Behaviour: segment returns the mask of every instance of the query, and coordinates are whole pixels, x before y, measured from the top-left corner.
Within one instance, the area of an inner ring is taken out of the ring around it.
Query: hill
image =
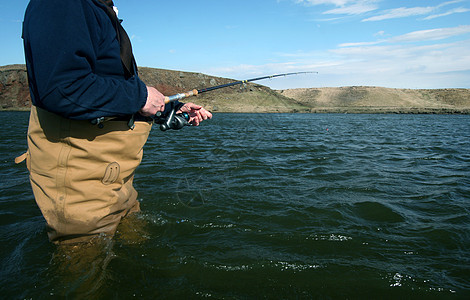
[[[208,109],[214,112],[292,112],[302,109],[308,110],[301,105],[297,104],[295,100],[288,98],[264,86],[256,84],[250,83],[245,85],[239,85],[218,90],[202,94],[187,100],[204,106]],[[198,73],[185,72],[152,68],[140,67],[139,72],[141,79],[149,86],[154,86],[165,95],[170,95],[195,89],[200,89],[216,85],[224,84],[235,81],[231,79],[216,77]],[[0,110],[28,110],[31,104],[26,69],[25,65],[9,65],[0,67]]]
[[[31,100],[28,87],[28,81],[27,76],[26,69],[24,65],[9,65],[7,66],[0,66],[0,110],[4,110],[8,109],[13,110],[22,110],[29,109],[31,104]]]
[[[352,86],[354,87],[322,88],[296,89],[277,91],[282,95],[296,100],[301,104],[309,108],[311,112],[338,112],[361,113],[463,113],[467,114],[470,113],[470,89],[397,89],[378,87]]]
[[[295,112],[301,110],[309,110],[305,106],[297,103],[297,101],[286,97],[267,87],[253,83],[249,83],[245,85],[238,85],[216,90],[201,94],[196,97],[185,99],[188,103],[190,101],[201,105],[214,112]],[[199,73],[186,72],[140,67],[139,72],[141,78],[147,85],[155,87],[165,95],[170,95],[195,89],[200,89],[218,85],[226,84],[235,81],[231,79],[211,76]]]
[[[470,89],[428,89],[424,90],[396,89],[377,87],[351,87],[294,89],[274,91],[267,87],[254,83],[243,84],[202,94],[187,100],[204,106],[214,112],[306,112],[317,113],[328,112],[353,113],[470,113]],[[147,85],[155,87],[164,94],[168,95],[233,82],[233,79],[217,77],[196,73],[143,67],[139,68],[140,76]],[[30,108],[31,102],[28,85],[25,65],[10,65],[0,67],[0,110],[26,110]]]

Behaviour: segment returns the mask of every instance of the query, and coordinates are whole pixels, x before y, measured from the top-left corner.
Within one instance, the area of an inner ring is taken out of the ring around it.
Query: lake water
[[[273,298],[296,299],[323,298],[409,298],[470,299],[470,115],[232,114],[219,114],[199,127],[164,133],[154,127],[145,149],[144,160],[137,172],[135,183],[143,211],[122,224],[116,237],[87,247],[56,247],[48,242],[43,218],[35,204],[24,165],[14,166],[14,157],[25,151],[28,112],[2,112],[1,142],[0,223],[0,296],[5,299],[46,299],[58,297],[95,299],[128,298],[164,299],[185,298],[244,299]]]

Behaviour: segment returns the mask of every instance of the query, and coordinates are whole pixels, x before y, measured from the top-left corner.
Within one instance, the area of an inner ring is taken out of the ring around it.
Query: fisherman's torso
[[[67,90],[78,80],[86,76],[90,77],[88,82],[84,80],[82,85],[90,85],[89,89],[85,86],[73,86],[73,89],[96,90],[95,94],[99,94],[100,90],[99,85],[94,82],[94,76],[110,79],[122,80],[125,76],[120,54],[120,46],[115,29],[106,11],[106,6],[98,0],[31,0],[26,11],[23,27],[23,37],[25,45],[25,53],[32,99],[33,104],[50,110],[52,105],[45,103],[44,99],[53,93],[66,94],[76,92]],[[142,82],[137,82],[134,87],[127,88],[128,97],[137,97],[133,94],[139,94],[139,101],[145,103],[143,93],[146,93],[145,86]],[[109,87],[103,85],[103,91]],[[76,101],[72,97],[68,97],[72,101]],[[58,87],[63,90],[57,92]],[[132,88],[140,91],[131,91]],[[136,112],[139,107],[133,108]],[[90,113],[90,118],[95,116]],[[85,115],[82,119],[89,117]],[[61,113],[60,109],[56,112]]]

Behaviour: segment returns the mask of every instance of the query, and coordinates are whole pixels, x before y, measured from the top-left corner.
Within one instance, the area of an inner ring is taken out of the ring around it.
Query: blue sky
[[[319,75],[303,75],[266,80],[258,83],[278,89],[309,87],[324,87],[360,85],[399,88],[470,88],[470,0],[279,0],[177,0],[167,1],[145,0],[115,0],[123,24],[132,40],[136,58],[139,66],[143,66],[204,73],[228,78],[243,79],[286,72],[307,71],[318,71]],[[2,42],[0,65],[24,63],[21,35],[21,23],[28,0],[0,0],[0,38]]]

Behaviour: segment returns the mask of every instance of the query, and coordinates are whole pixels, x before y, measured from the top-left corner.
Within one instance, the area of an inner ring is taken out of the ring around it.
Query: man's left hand
[[[185,112],[189,114],[190,118],[189,122],[193,125],[197,126],[203,121],[212,118],[212,114],[201,106],[197,105],[193,103],[190,102],[183,105],[177,113],[180,113]]]

